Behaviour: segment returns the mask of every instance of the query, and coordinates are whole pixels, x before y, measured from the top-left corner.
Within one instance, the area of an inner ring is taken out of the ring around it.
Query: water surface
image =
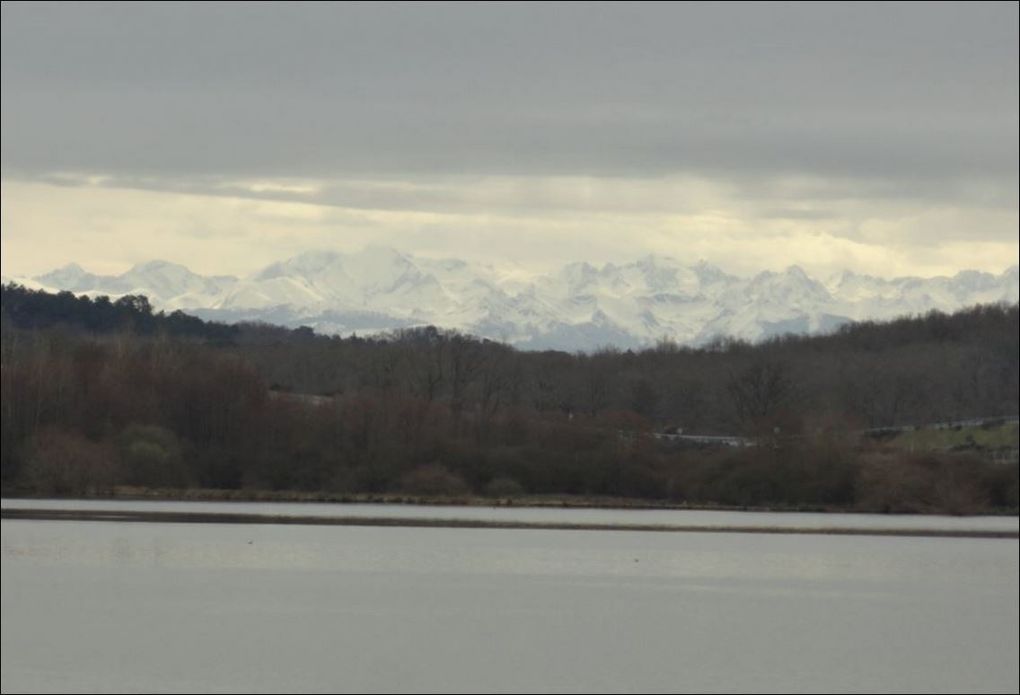
[[[4,691],[560,691],[1018,691],[1018,542],[1011,540],[726,534],[395,528],[205,524],[2,521],[2,687]]]

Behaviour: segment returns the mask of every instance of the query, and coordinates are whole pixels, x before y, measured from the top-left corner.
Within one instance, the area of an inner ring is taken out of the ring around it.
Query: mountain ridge
[[[528,276],[454,258],[420,257],[375,244],[357,252],[309,251],[268,265],[244,277],[199,275],[182,265],[157,259],[138,264],[119,275],[96,275],[73,263],[31,278],[3,278],[34,288],[98,295],[146,294],[156,309],[181,310],[222,321],[268,320],[290,326],[307,325],[329,334],[371,333],[427,324],[456,329],[530,349],[590,350],[610,343],[620,348],[643,347],[664,339],[697,346],[723,336],[755,341],[782,333],[823,333],[851,321],[885,319],[932,310],[953,311],[973,304],[1020,301],[1020,272],[1015,264],[998,274],[965,269],[952,276],[880,278],[847,270],[821,281],[794,264],[779,272],[766,270],[746,278],[731,275],[702,260],[687,265],[669,256],[645,255],[633,261],[595,265],[582,261],[566,264],[555,270]]]

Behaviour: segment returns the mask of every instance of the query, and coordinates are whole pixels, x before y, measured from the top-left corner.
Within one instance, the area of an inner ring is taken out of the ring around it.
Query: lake
[[[316,526],[4,520],[2,525],[2,690],[7,691],[560,691],[1018,691],[1019,612],[1018,540],[855,536]],[[1017,518],[890,517],[706,512],[250,504],[243,510],[275,514],[323,514],[545,519],[688,524],[708,513],[705,525],[719,526],[725,514],[735,526],[821,523],[840,527],[903,524],[910,528],[1016,528]],[[4,508],[24,507],[239,510],[238,504],[3,500]]]

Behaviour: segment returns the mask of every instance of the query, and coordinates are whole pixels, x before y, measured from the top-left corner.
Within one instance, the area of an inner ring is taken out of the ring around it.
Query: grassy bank
[[[925,428],[902,433],[889,442],[890,446],[907,451],[950,451],[988,453],[1015,451],[1020,445],[1020,425],[1013,422],[993,427],[985,427],[975,426],[938,429],[932,428]]]

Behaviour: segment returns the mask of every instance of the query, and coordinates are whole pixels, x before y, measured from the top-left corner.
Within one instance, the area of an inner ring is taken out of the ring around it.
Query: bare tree
[[[786,366],[781,363],[768,360],[759,360],[754,362],[738,374],[731,374],[727,387],[737,417],[743,426],[756,431],[775,417],[782,406],[786,405],[793,395],[794,387]]]
[[[433,325],[422,329],[412,329],[398,334],[398,339],[405,344],[405,356],[409,366],[410,376],[414,391],[421,397],[431,403],[438,397],[440,388],[445,380],[447,342],[442,334]]]
[[[476,340],[458,333],[454,333],[446,337],[446,352],[451,398],[450,405],[455,417],[459,417],[464,407],[466,394],[468,388],[482,364],[485,357],[482,344]]]

